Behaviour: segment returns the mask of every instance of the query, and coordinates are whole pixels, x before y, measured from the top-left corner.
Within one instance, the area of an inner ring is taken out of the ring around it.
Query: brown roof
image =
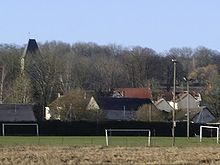
[[[149,88],[119,88],[114,90],[120,92],[123,97],[130,98],[149,98],[147,99],[151,98],[152,94],[151,89]]]

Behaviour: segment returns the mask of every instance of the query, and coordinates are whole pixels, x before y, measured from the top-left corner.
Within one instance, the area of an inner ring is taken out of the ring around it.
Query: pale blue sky
[[[76,42],[94,42],[100,45],[117,44],[126,47],[139,46],[151,48],[158,52],[162,52],[174,47],[188,47],[195,48],[199,46],[204,46],[208,48],[220,51],[220,0],[1,0],[0,5],[0,43],[5,43],[22,45],[26,43],[29,38],[36,38],[38,42],[52,41],[53,40],[66,42],[72,44]]]

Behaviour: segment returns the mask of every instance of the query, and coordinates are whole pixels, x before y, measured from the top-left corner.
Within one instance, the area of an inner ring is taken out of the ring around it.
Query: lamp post
[[[191,79],[186,78],[185,76],[183,79],[186,81],[187,85],[187,138],[189,141],[190,127],[190,121],[189,106],[189,81],[191,81]]]
[[[172,133],[172,146],[175,146],[175,129],[176,125],[175,116],[175,109],[176,99],[175,101],[176,97],[176,63],[177,63],[176,59],[172,59],[173,65],[174,69],[173,67],[174,72],[173,77],[173,107],[172,116],[173,120]]]

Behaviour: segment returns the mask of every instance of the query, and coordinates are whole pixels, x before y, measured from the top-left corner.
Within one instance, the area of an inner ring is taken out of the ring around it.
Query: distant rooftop
[[[26,121],[31,122],[36,121],[33,110],[33,106],[28,104],[0,104],[0,122],[17,122]]]
[[[151,89],[146,87],[147,88],[119,88],[115,89],[115,92],[119,92],[119,93],[122,97],[129,98],[144,98],[148,99],[151,98],[152,94]]]
[[[145,104],[152,104],[151,100],[150,99],[134,98],[120,98],[104,97],[100,97],[96,100],[101,109],[106,110],[116,110],[123,111],[124,109],[128,111],[137,111],[139,107]]]

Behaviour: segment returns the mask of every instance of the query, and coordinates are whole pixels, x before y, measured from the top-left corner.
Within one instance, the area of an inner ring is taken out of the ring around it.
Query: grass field
[[[106,140],[104,136],[3,136],[1,137],[0,138],[0,145],[49,145],[60,146],[64,145],[73,146],[88,146],[92,145],[105,146],[106,144]],[[131,137],[125,136],[116,136],[112,137],[109,137],[109,146],[116,146],[127,147],[134,146],[132,147],[144,146],[148,146],[148,141],[147,137],[139,136],[140,137],[129,136]],[[196,146],[216,146],[216,138],[203,138],[202,143],[199,142],[199,138],[197,137],[191,137],[189,140],[185,137],[176,137],[175,140],[175,146],[179,147]],[[172,146],[172,138],[170,137],[151,137],[151,146],[156,147],[168,147]]]
[[[176,143],[175,147],[171,147],[172,141],[172,137],[152,137],[152,146],[147,148],[147,138],[139,137],[111,137],[109,148],[105,144],[105,137],[98,137],[88,136],[84,137],[76,136],[55,137],[53,136],[49,137],[43,136],[36,137],[20,136],[6,136],[4,137],[0,137],[0,165],[3,164],[45,164],[51,165],[62,164],[71,164],[84,165],[88,164],[105,165],[127,165],[162,164],[198,164],[196,165],[205,164],[210,164],[215,165],[220,164],[220,144],[216,144],[216,138],[204,138],[202,143],[200,143],[198,138],[194,137],[188,140],[184,137],[176,137]]]

